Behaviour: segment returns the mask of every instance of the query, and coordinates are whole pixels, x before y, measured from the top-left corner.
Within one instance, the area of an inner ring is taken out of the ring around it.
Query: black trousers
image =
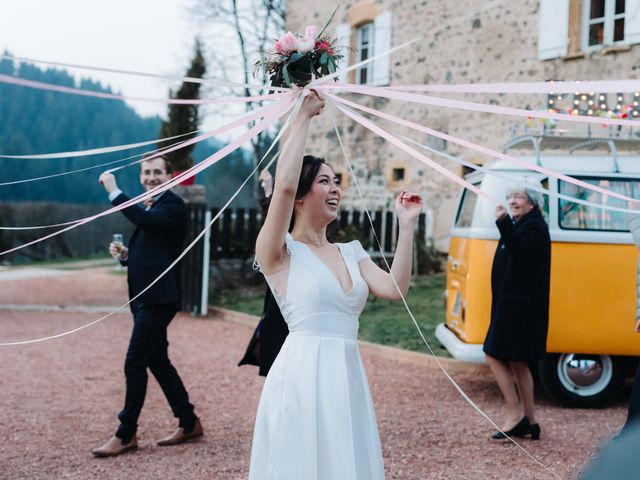
[[[189,401],[188,394],[179,375],[169,359],[168,354],[167,328],[176,314],[176,309],[171,305],[147,306],[140,305],[135,308],[133,329],[125,361],[124,369],[126,380],[126,392],[124,409],[119,413],[120,426],[115,434],[126,443],[136,434],[138,419],[145,400],[148,378],[147,367],[158,382],[175,416],[180,421],[179,426],[184,428],[187,432],[192,429],[197,418],[194,412],[194,407]]]
[[[633,386],[629,403],[628,413],[628,417],[626,423],[624,427],[625,430],[634,425],[640,425],[640,363],[636,372],[635,381]]]

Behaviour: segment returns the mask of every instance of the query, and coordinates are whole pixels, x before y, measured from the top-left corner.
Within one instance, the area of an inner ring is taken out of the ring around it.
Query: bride
[[[377,424],[366,377],[357,344],[358,318],[370,293],[382,298],[399,299],[408,292],[411,274],[414,227],[422,206],[420,195],[403,192],[396,201],[399,231],[391,274],[377,267],[358,241],[342,244],[331,244],[326,237],[326,226],[336,219],[342,194],[337,177],[323,159],[303,155],[311,119],[322,112],[325,102],[314,90],[303,102],[277,166],[275,185],[266,219],[256,242],[256,258],[288,325],[290,332],[266,379],[257,413],[253,440],[249,478],[253,480],[377,480],[385,478]]]

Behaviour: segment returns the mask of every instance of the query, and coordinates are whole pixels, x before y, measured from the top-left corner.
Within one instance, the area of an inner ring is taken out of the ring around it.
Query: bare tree
[[[282,34],[285,28],[285,14],[286,4],[285,0],[193,0],[191,12],[200,25],[200,34],[211,56],[208,61],[213,76],[230,82],[249,83],[267,83],[263,72],[259,78],[253,79],[253,65],[268,51],[272,49],[274,40]],[[266,151],[273,136],[272,132],[265,131],[251,140],[255,163],[260,160]],[[255,95],[255,91],[248,87],[240,88],[214,86],[216,94],[250,96]],[[262,106],[262,100],[245,103],[245,111],[253,110]]]

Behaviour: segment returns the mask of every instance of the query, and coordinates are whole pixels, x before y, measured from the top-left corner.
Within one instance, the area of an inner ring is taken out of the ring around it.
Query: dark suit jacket
[[[129,297],[133,298],[143,290],[167,268],[182,253],[186,229],[186,209],[182,199],[170,191],[166,191],[147,212],[142,205],[136,204],[121,211],[137,227],[132,235],[128,245],[129,252],[127,261],[122,263],[128,266],[128,275]],[[138,305],[151,305],[170,304],[180,309],[181,294],[179,265],[176,265],[155,284],[130,305],[133,312]],[[119,205],[130,199],[124,194],[120,194],[112,201],[113,205]]]

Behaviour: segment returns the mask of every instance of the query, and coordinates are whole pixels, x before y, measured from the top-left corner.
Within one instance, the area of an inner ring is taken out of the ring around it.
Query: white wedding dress
[[[257,412],[251,455],[249,480],[384,480],[384,469],[375,414],[357,342],[358,318],[367,300],[368,287],[360,273],[359,262],[369,257],[358,241],[338,245],[352,280],[352,289],[346,293],[334,274],[309,247],[287,235],[286,242],[290,258],[288,274],[284,271],[284,282],[276,282],[273,276],[267,279],[290,330],[289,334],[266,379]],[[277,292],[286,292],[282,297]]]

